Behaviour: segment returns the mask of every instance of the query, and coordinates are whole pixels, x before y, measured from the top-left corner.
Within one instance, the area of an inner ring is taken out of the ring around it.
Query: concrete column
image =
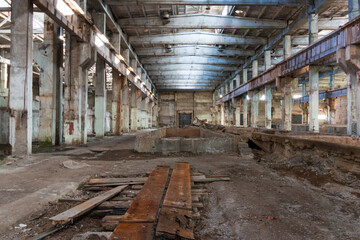
[[[9,95],[10,119],[10,124],[9,128],[10,132],[9,142],[12,147],[12,154],[17,155],[30,154],[32,151],[32,105],[33,97],[32,86],[33,81],[32,72],[33,50],[33,6],[31,0],[13,0],[11,5],[12,9],[11,36],[11,58],[10,79],[9,83],[10,87]]]
[[[308,124],[308,103],[301,103],[302,115],[302,124]],[[302,97],[306,96],[306,84],[302,84]]]
[[[105,128],[106,106],[106,85],[105,66],[105,62],[100,56],[97,60],[96,65],[96,69],[95,90],[95,126],[94,126],[96,137],[104,137],[105,135]]]
[[[348,0],[348,4],[349,18],[350,21],[360,15],[360,11],[359,13],[360,7],[359,7],[360,5],[359,0]]]
[[[318,40],[318,15],[314,13],[313,13],[309,15],[309,44],[311,44]]]
[[[251,92],[250,91],[251,105],[251,127],[256,128],[257,128],[258,114],[258,100],[259,102],[258,92],[259,91],[255,90]]]
[[[292,79],[290,78],[283,78],[284,79],[281,79],[282,90],[281,88],[282,96],[282,106],[281,110],[282,116],[282,130],[289,131],[291,131],[292,124],[291,119],[292,121],[292,94],[291,89]]]
[[[113,79],[112,86],[112,112],[111,110],[112,118],[112,126],[111,128],[114,135],[121,135],[121,110],[122,90],[122,78],[121,78],[119,73],[113,69],[112,74]]]
[[[224,103],[222,103],[221,106],[220,112],[221,111],[220,115],[221,119],[220,117],[220,123],[221,125],[225,125],[225,110]]]
[[[247,96],[246,94],[243,98],[243,125],[244,127],[248,127],[249,123],[248,125],[248,103]]]
[[[128,85],[128,81],[126,76],[121,76],[123,86],[121,92],[122,90],[121,113],[121,130],[126,133],[129,132],[129,128],[130,122],[129,124],[130,110],[130,89]]]
[[[240,122],[241,118],[240,120],[241,114],[241,98],[237,98],[239,99],[235,99],[236,110],[235,111],[235,126],[240,126],[241,120]]]
[[[243,83],[246,83],[248,80],[248,73],[247,75],[248,71],[247,69],[243,69]]]
[[[240,74],[237,74],[236,79],[236,88],[238,88],[241,84],[241,78]]]
[[[58,83],[56,82],[60,81],[60,68],[59,55],[61,55],[58,36],[59,28],[49,17],[45,16],[44,29],[44,42],[34,45],[34,60],[39,66],[41,70],[39,78],[39,98],[40,102],[39,115],[39,141],[40,145],[55,145],[56,141],[57,111],[56,113],[57,103],[56,104],[57,98],[61,98],[59,91],[57,91]]]
[[[346,72],[347,76],[347,133],[350,135],[356,135],[360,136],[360,85],[359,81],[360,77],[360,62],[359,58],[360,52],[360,48],[355,45],[351,45],[343,49],[339,49],[337,52],[337,61],[340,67]]]
[[[111,44],[114,46],[115,50],[117,50],[118,53],[121,53],[121,37],[119,33],[112,33],[112,35],[110,39]]]
[[[128,64],[130,64],[130,50],[128,49],[124,49],[123,53],[123,57]]]
[[[102,32],[105,36],[106,34],[106,14],[101,12],[97,12],[93,15],[94,21],[95,26],[100,30],[101,34]]]
[[[0,75],[0,90],[3,89],[4,89],[8,88],[7,84],[8,76],[8,64],[4,63],[0,63],[0,69],[1,67],[0,72],[1,70]]]
[[[319,67],[317,66],[311,66],[313,65],[309,66],[309,131],[318,132],[319,132],[319,122],[318,118],[319,106]]]
[[[229,91],[230,93],[233,89],[233,86],[234,80],[233,79],[229,81]]]
[[[289,58],[292,54],[292,46],[291,35],[286,35],[284,36],[283,45],[283,51],[284,59],[285,59]]]
[[[271,129],[272,119],[271,111],[272,105],[272,90],[270,85],[268,84],[269,85],[265,85],[265,128],[270,129]]]
[[[131,62],[131,66],[134,70],[135,72],[137,69],[137,63],[136,59],[132,59]]]
[[[138,99],[140,94],[140,90],[133,86],[131,90],[131,97],[130,95],[131,100],[130,117],[130,118],[131,124],[130,122],[131,127],[131,131],[137,131],[138,123]]]
[[[271,60],[271,52],[272,51],[268,50],[264,52],[266,53],[264,55],[265,63],[265,70],[267,70],[271,68],[272,67]]]
[[[225,83],[225,90],[223,95],[225,95],[229,93],[229,88],[227,87],[229,87],[228,83]]]
[[[253,77],[252,75],[253,78],[257,76],[258,76],[258,60],[254,60],[252,64],[252,69]]]

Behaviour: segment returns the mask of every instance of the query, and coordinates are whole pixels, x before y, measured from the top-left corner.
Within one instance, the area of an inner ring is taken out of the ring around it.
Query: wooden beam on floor
[[[189,163],[175,163],[174,169],[171,176],[170,181],[165,197],[164,202],[159,215],[159,218],[156,230],[156,237],[168,237],[171,239],[176,239],[179,237],[182,239],[194,239],[193,229],[194,225],[191,219],[192,217],[192,210],[191,187],[190,170]]]
[[[117,226],[111,236],[109,240],[145,240],[153,238],[153,228],[163,196],[169,175],[170,167],[166,166],[157,166],[150,174],[146,182],[124,216],[120,218]]]
[[[124,186],[119,186],[104,193],[87,201],[76,206],[49,219],[51,220],[53,225],[60,224],[65,224],[69,222],[72,222],[75,218],[80,216],[88,212],[98,206],[105,201],[113,197],[118,194],[122,191],[128,186],[126,185]]]

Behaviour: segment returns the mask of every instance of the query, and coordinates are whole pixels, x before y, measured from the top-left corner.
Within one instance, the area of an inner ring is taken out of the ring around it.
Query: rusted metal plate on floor
[[[119,223],[112,234],[110,239],[144,240],[148,239],[152,239],[153,236],[152,231],[157,215],[169,175],[170,166],[157,166],[150,174],[146,182],[123,217],[119,219]]]
[[[190,172],[190,168],[189,163],[175,163],[175,165],[171,176],[170,181],[165,197],[164,201],[163,206],[173,207],[177,207],[185,209],[192,209],[191,204],[191,187]]]
[[[194,235],[193,231],[194,227],[194,224],[192,220],[192,210],[169,207],[163,206],[160,213],[158,222],[156,230],[156,236],[161,237],[166,237],[170,239],[176,239],[176,236],[180,236],[182,240],[183,239],[194,239]]]
[[[189,163],[175,163],[175,165],[171,176],[169,185],[167,190],[162,208],[160,212],[159,217],[158,224],[156,230],[156,236],[168,238],[172,239],[176,239],[177,236],[186,239],[194,239],[193,229],[194,227],[192,220],[192,210],[191,191],[190,168]]]
[[[114,233],[110,236],[109,240],[152,240],[153,238],[153,223],[119,223],[114,231]]]

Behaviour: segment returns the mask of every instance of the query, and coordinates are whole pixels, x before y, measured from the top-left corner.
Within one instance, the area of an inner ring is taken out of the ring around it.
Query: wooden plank
[[[199,178],[196,176],[194,176],[190,179],[193,181],[197,183],[209,183],[219,181],[229,181],[232,180],[228,177],[224,177],[210,178]]]
[[[165,197],[164,201],[163,206],[176,207],[187,209],[191,209],[191,191],[190,172],[190,168],[189,163],[175,163],[175,165],[171,177],[170,181]]]
[[[53,225],[60,224],[64,224],[66,223],[75,220],[73,219],[82,215],[91,210],[99,205],[103,202],[109,199],[118,194],[128,186],[126,185],[124,186],[120,186],[106,192],[85,202],[78,205],[49,219],[51,220]]]
[[[163,206],[160,213],[158,222],[156,230],[156,237],[162,237],[165,239],[177,239],[177,237],[181,237],[181,239],[194,239],[194,234],[193,232],[194,224],[192,221],[192,210]]]
[[[112,234],[109,239],[112,240],[152,240],[153,238],[152,232],[153,228],[153,222],[149,223],[128,223],[122,222],[120,223],[119,223],[115,230]],[[115,234],[115,231],[119,231],[120,229],[122,231],[118,234]]]
[[[194,225],[191,219],[192,217],[192,201],[191,192],[190,169],[189,163],[175,163],[174,169],[171,176],[169,185],[167,190],[162,208],[160,212],[157,226],[156,231],[156,236],[165,238],[176,239],[179,237],[182,239],[194,239],[194,232],[193,234]]]
[[[118,219],[119,223],[111,235],[110,240],[120,239],[135,240],[152,239],[153,235],[152,231],[157,215],[169,175],[170,166],[157,166],[150,174],[146,182],[124,216]]]
[[[147,177],[140,177],[138,178],[98,178],[90,179],[88,183],[88,184],[92,185],[91,184],[101,185],[99,184],[127,184],[133,182],[140,182],[144,183],[147,181]]]

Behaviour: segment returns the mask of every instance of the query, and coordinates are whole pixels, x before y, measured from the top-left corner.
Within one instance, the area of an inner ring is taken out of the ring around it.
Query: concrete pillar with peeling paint
[[[359,57],[360,53],[360,48],[355,45],[350,45],[345,48],[339,49],[336,56],[338,65],[342,68],[347,75],[347,134],[360,136],[360,86],[359,82],[360,76],[360,61]]]
[[[265,70],[267,70],[271,68],[272,67],[271,60],[271,52],[272,51],[268,50],[267,51],[266,50],[264,54],[265,64]]]
[[[94,23],[97,28],[99,29],[102,34],[106,35],[106,19],[107,17],[105,13],[101,12],[97,12],[93,14]]]
[[[248,127],[249,126],[248,121],[248,102],[247,98],[248,98],[247,96],[249,95],[244,95],[243,100],[243,125],[244,127]]]
[[[314,13],[311,13],[309,16],[309,44],[311,44],[317,41],[318,39],[318,31],[319,33],[318,24],[318,14]]]
[[[56,119],[57,115],[56,111],[57,105],[56,103],[57,99],[63,96],[58,96],[59,92],[57,89],[58,85],[57,81],[61,81],[60,76],[60,65],[58,55],[62,55],[58,48],[58,42],[60,41],[58,37],[59,28],[55,22],[48,17],[45,16],[44,29],[44,41],[41,43],[34,44],[34,60],[41,69],[39,79],[39,98],[40,102],[39,115],[39,141],[40,145],[55,145],[56,141],[56,127],[57,123]]]
[[[64,99],[63,128],[63,134],[66,144],[77,144],[86,143],[87,139],[87,127],[86,123],[87,113],[87,75],[89,67],[93,65],[96,57],[94,49],[90,45],[89,43],[81,43],[77,41],[77,39],[69,34],[66,34],[66,41],[65,58]]]
[[[123,84],[122,92],[121,109],[121,128],[122,132],[128,133],[129,131],[129,125],[130,125],[129,121],[130,115],[129,117],[130,111],[130,92],[131,90],[128,84],[128,80],[126,76],[121,77],[123,78]]]
[[[96,64],[96,68],[95,89],[95,126],[94,124],[95,133],[96,137],[100,138],[105,136],[105,128],[106,106],[106,81],[105,66],[105,62],[102,58],[98,57]]]
[[[272,119],[271,109],[272,107],[272,91],[271,86],[272,85],[268,84],[266,85],[265,86],[265,128],[270,129],[271,129]]]
[[[292,54],[292,44],[291,35],[285,35],[283,41],[283,51],[284,59],[285,59],[289,58]]]
[[[130,100],[131,98],[130,105],[130,123],[131,127],[130,130],[133,131],[137,131],[138,123],[138,106],[139,90],[134,86],[132,86],[131,91]]]
[[[309,68],[309,131],[318,132],[319,132],[319,121],[318,117],[319,109],[319,67],[314,65],[310,65]],[[309,17],[309,44],[311,44],[318,40],[318,15],[314,13],[312,13]]]
[[[360,15],[360,4],[359,0],[348,0],[348,5],[349,17],[349,21],[353,20],[355,18]]]
[[[0,90],[2,89],[6,89],[8,88],[7,84],[8,76],[8,64],[4,63],[0,63],[1,72],[0,73]],[[3,53],[4,51],[2,50],[1,52]]]
[[[254,60],[252,63],[252,73],[253,75],[252,76],[253,78],[257,76],[258,76],[258,60]]]
[[[225,110],[224,103],[222,103],[220,107],[220,123],[221,125],[225,125]]]
[[[113,69],[112,75],[113,79],[112,84],[112,112],[111,110],[112,118],[112,126],[111,128],[114,135],[121,135],[121,110],[122,90],[123,76],[121,76],[118,72]]]
[[[292,123],[292,89],[291,91],[292,78],[282,78],[281,80],[282,90],[281,88],[282,96],[282,105],[281,109],[282,117],[282,130],[289,131],[291,131]]]
[[[240,74],[237,74],[236,77],[236,88],[238,88],[241,84],[241,78]]]
[[[319,132],[319,121],[318,117],[319,109],[319,67],[317,66],[313,65],[309,66],[309,131],[318,132]]]
[[[242,73],[243,71],[243,83],[246,83],[248,80],[248,70],[247,69],[243,69]]]
[[[32,72],[33,50],[33,8],[32,1],[28,0],[12,0],[11,45],[11,56],[10,79],[9,83],[10,87],[9,96],[9,105],[11,113],[9,131],[10,129],[10,136],[9,141],[12,148],[12,155],[19,155],[30,154],[32,151],[32,106],[33,96],[32,87],[33,79]]]
[[[255,90],[250,92],[251,106],[251,127],[256,128],[257,128],[258,114],[259,97],[258,90]]]

